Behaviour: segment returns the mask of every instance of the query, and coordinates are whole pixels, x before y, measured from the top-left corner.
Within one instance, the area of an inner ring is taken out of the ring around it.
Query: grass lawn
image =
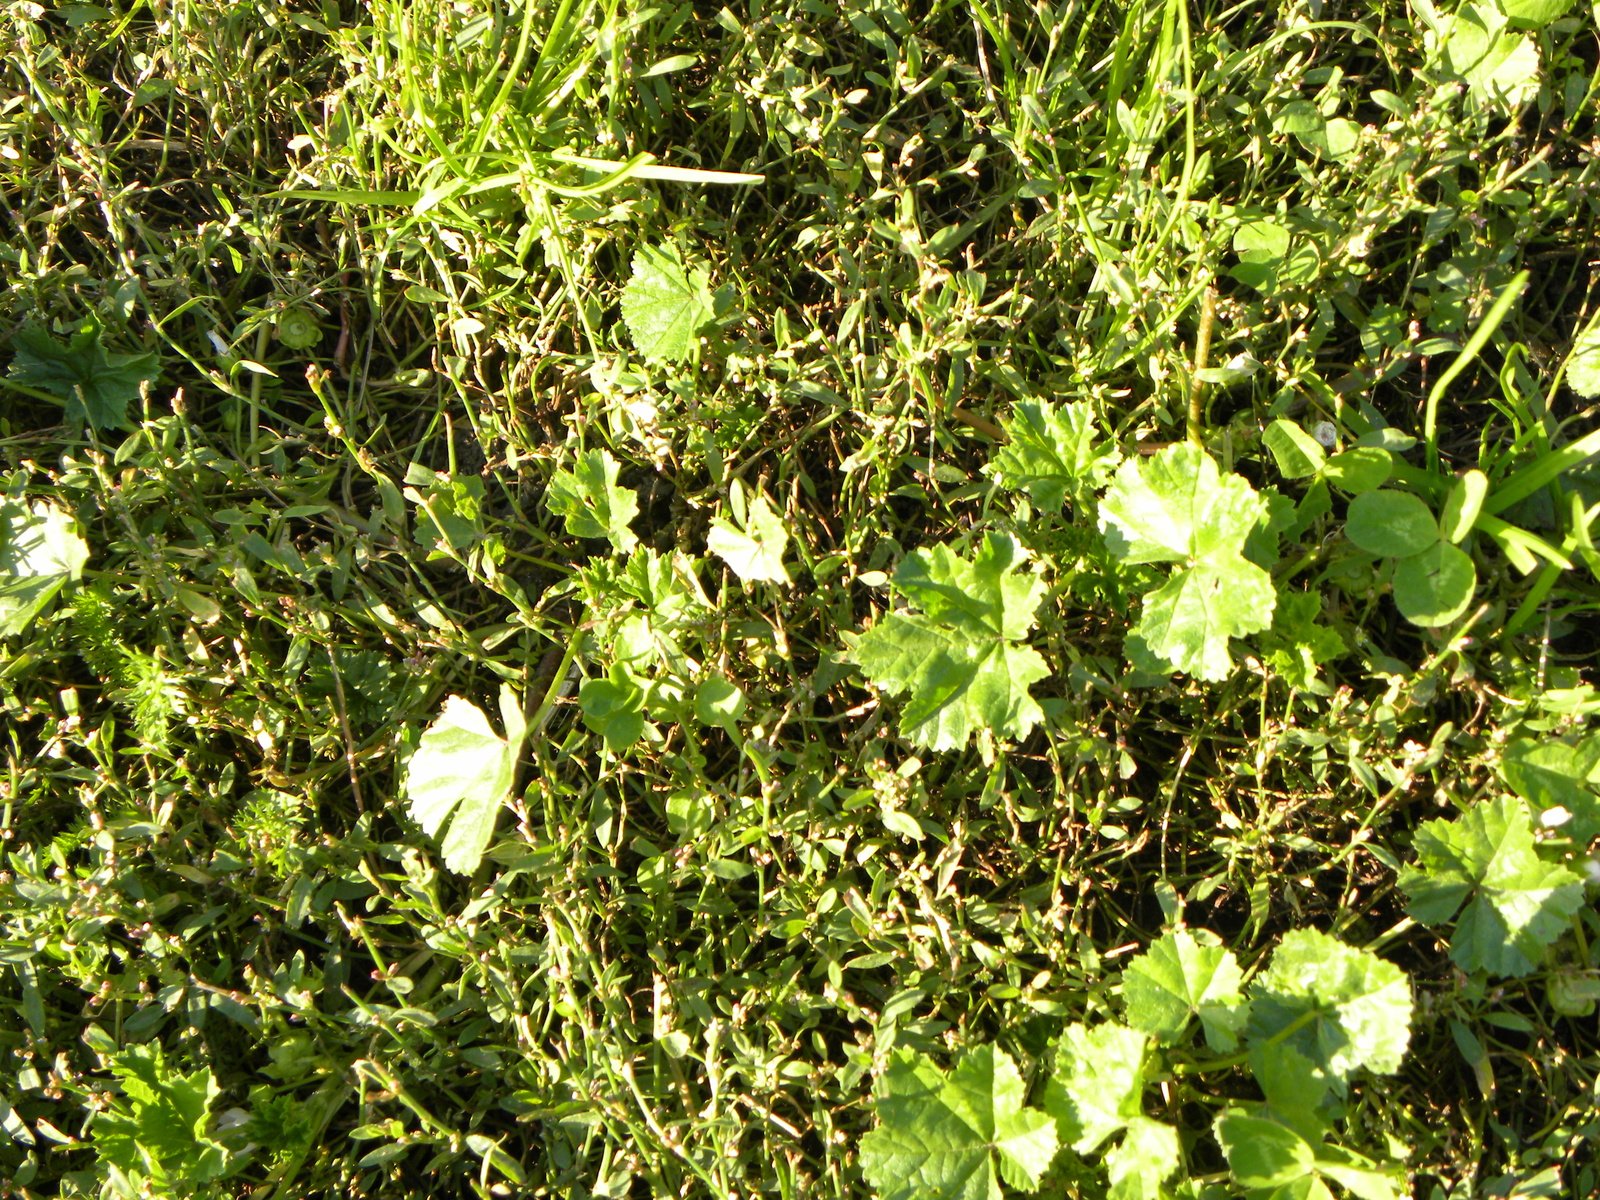
[[[1593,0],[728,0],[0,0],[0,1197],[410,1197],[1298,1200],[1600,1196],[1600,419],[1600,42]]]

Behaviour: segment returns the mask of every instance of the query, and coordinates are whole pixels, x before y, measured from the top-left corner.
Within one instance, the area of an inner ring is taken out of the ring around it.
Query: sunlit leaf
[[[1228,639],[1269,628],[1277,595],[1270,575],[1243,556],[1251,531],[1268,518],[1269,506],[1243,478],[1233,473],[1223,477],[1211,456],[1190,443],[1178,443],[1145,461],[1129,460],[1122,465],[1101,501],[1099,522],[1109,548],[1118,557],[1132,563],[1174,563],[1177,567],[1164,585],[1145,596],[1142,613],[1134,631],[1154,654],[1201,680],[1216,681],[1226,678],[1232,668]]]
[[[1420,923],[1438,926],[1456,918],[1456,927],[1451,939],[1451,959],[1464,970],[1511,976],[1529,975],[1543,959],[1546,951],[1567,929],[1569,919],[1583,904],[1583,884],[1577,874],[1538,857],[1526,803],[1517,798],[1503,797],[1474,805],[1454,820],[1433,820],[1420,825],[1413,842],[1419,863],[1400,872],[1400,885],[1410,899],[1409,913]]]
[[[464,698],[452,695],[446,700],[437,719],[426,729],[408,763],[405,788],[411,816],[428,836],[436,838],[448,819],[450,825],[441,843],[442,858],[447,869],[469,875],[477,869],[513,783],[518,747],[494,731],[482,710]]]
[[[715,317],[709,274],[704,268],[687,266],[677,250],[669,246],[655,247],[641,246],[635,253],[632,264],[632,278],[624,290],[621,303],[623,319],[636,347],[648,361],[683,362],[692,355],[697,334]]]
[[[947,544],[912,552],[894,575],[894,589],[922,611],[888,613],[857,638],[851,655],[870,681],[889,694],[907,696],[900,718],[901,733],[915,743],[936,750],[960,749],[980,729],[1016,739],[1024,738],[1044,715],[1027,689],[1049,673],[1043,658],[1020,640],[1031,630],[1045,584],[1034,575],[1021,573],[1022,550],[1009,535],[989,533],[972,562],[959,558]]]
[[[877,1090],[877,1126],[860,1141],[860,1167],[881,1200],[1002,1200],[1002,1185],[1025,1192],[1036,1191],[1057,1150],[1055,1125],[1047,1114],[1026,1106],[1026,1087],[1014,1063],[1003,1051],[987,1045],[965,1051],[948,1076],[926,1059],[907,1050],[897,1053]]]

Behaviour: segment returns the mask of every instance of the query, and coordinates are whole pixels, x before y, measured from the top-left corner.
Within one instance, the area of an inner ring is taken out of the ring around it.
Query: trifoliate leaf
[[[1355,544],[1369,553],[1396,557],[1414,555],[1436,544],[1441,539],[1438,522],[1425,503],[1415,495],[1390,489],[1367,492],[1357,496],[1351,502],[1347,514],[1346,535]]]
[[[1192,1017],[1200,1018],[1209,1045],[1221,1054],[1235,1049],[1248,1012],[1241,990],[1242,973],[1233,954],[1213,934],[1203,930],[1176,930],[1161,937],[1143,954],[1132,960],[1122,972],[1123,993],[1129,1024],[1168,1045],[1179,1043]]]
[[[1346,945],[1320,931],[1305,929],[1287,933],[1276,949],[1267,968],[1250,985],[1251,1010],[1248,1028],[1251,1041],[1282,1037],[1283,1043],[1302,1054],[1315,1067],[1341,1086],[1359,1067],[1385,1074],[1398,1070],[1408,1045],[1413,1002],[1407,978],[1399,968],[1369,952]]]
[[[792,582],[782,560],[790,537],[783,521],[764,493],[756,493],[738,525],[719,517],[713,521],[707,535],[707,547],[726,562],[743,583],[766,582],[786,584]]]
[[[451,824],[440,846],[445,867],[468,876],[477,869],[491,836],[502,804],[510,796],[519,746],[496,734],[482,710],[464,698],[452,695],[446,700],[436,721],[424,732],[407,766],[406,790],[410,814],[428,836],[436,837],[448,818]]]
[[[0,639],[24,632],[69,581],[79,580],[88,557],[88,548],[70,515],[47,500],[37,500],[30,505],[21,500],[0,501]]]
[[[1134,631],[1152,653],[1203,681],[1224,680],[1232,667],[1228,639],[1269,628],[1277,595],[1270,576],[1242,555],[1251,531],[1268,517],[1268,505],[1243,478],[1233,473],[1223,479],[1215,462],[1198,446],[1179,442],[1146,461],[1129,460],[1121,466],[1101,502],[1099,524],[1114,555],[1130,563],[1170,562],[1178,565],[1165,585],[1144,597],[1143,611]]]
[[[1318,475],[1328,459],[1324,447],[1292,420],[1276,419],[1263,432],[1262,441],[1273,455],[1281,474],[1289,480]]]
[[[1396,564],[1393,583],[1396,607],[1411,623],[1427,628],[1434,628],[1458,619],[1469,606],[1477,584],[1475,567],[1471,558],[1456,546],[1440,540],[1419,553],[1402,559]]]
[[[632,260],[632,278],[622,293],[622,314],[632,340],[647,361],[683,362],[691,356],[697,335],[715,316],[709,273],[701,267],[688,268],[676,248],[664,247],[639,247]]]
[[[1057,407],[1047,402],[1019,403],[1002,426],[1009,439],[983,470],[1006,489],[1025,491],[1038,510],[1058,512],[1068,497],[1082,497],[1105,486],[1120,457],[1114,445],[1102,438],[1091,405],[1073,402]]]
[[[1522,738],[1509,742],[1502,755],[1499,771],[1507,785],[1531,805],[1541,822],[1558,829],[1581,848],[1600,835],[1600,798],[1589,781],[1600,764],[1600,734],[1592,734],[1577,744]]]
[[[15,334],[13,344],[16,352],[7,374],[11,380],[49,392],[65,401],[65,419],[69,422],[84,420],[97,430],[129,427],[127,405],[139,398],[141,384],[154,382],[161,372],[158,357],[153,353],[128,354],[107,352],[101,341],[99,325],[89,320],[64,343],[37,324],[28,325]]]
[[[638,542],[630,527],[639,510],[635,491],[617,484],[620,466],[606,450],[594,450],[580,455],[572,471],[558,470],[551,479],[545,498],[547,509],[564,518],[566,531],[577,538],[608,538],[617,553],[628,553]]]
[[[947,1077],[926,1059],[907,1050],[897,1053],[877,1091],[878,1125],[861,1140],[860,1167],[882,1200],[1002,1200],[1001,1182],[1023,1192],[1035,1192],[1057,1151],[1055,1127],[1048,1115],[1025,1105],[1026,1087],[1013,1061],[1001,1050],[985,1045],[965,1052]]]
[[[1110,1181],[1108,1200],[1165,1200],[1166,1192],[1161,1185],[1181,1167],[1180,1143],[1176,1128],[1139,1115],[1129,1121],[1125,1135],[1118,1144],[1107,1151],[1104,1158]]]
[[[1419,865],[1402,870],[1399,883],[1410,899],[1409,914],[1426,925],[1441,925],[1460,912],[1451,941],[1451,958],[1461,969],[1505,976],[1527,976],[1543,959],[1546,949],[1567,930],[1569,919],[1583,904],[1583,880],[1561,866],[1543,861],[1537,854],[1527,807],[1519,798],[1503,797],[1473,806],[1454,820],[1433,820],[1420,825],[1414,839]]]
[[[1043,658],[1020,640],[1031,630],[1045,587],[1036,576],[1019,573],[1023,551],[1010,535],[990,533],[972,561],[961,560],[947,544],[913,552],[902,562],[893,579],[894,589],[922,611],[889,613],[857,638],[850,655],[872,683],[891,695],[908,695],[899,723],[901,733],[916,744],[935,750],[958,750],[980,729],[1016,739],[1024,738],[1044,716],[1027,688],[1049,673]]]
[[[1145,1060],[1148,1043],[1147,1035],[1115,1022],[1107,1022],[1091,1027],[1080,1024],[1068,1025],[1056,1043],[1053,1072],[1042,1099],[1043,1108],[1055,1119],[1060,1140],[1081,1153],[1091,1152],[1142,1114]]]
[[[637,742],[644,732],[645,724],[643,713],[646,693],[619,662],[613,665],[605,678],[587,680],[579,690],[579,701],[585,725],[601,736],[610,750],[618,754]]]

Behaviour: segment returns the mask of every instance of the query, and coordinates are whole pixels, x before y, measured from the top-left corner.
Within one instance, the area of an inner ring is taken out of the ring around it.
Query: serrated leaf
[[[1182,1166],[1179,1137],[1176,1129],[1169,1125],[1140,1116],[1129,1121],[1125,1134],[1118,1144],[1107,1151],[1104,1160],[1110,1182],[1107,1200],[1164,1200],[1165,1193],[1162,1184]]]
[[[1242,973],[1233,954],[1209,931],[1176,930],[1163,936],[1123,969],[1122,986],[1129,1024],[1169,1045],[1180,1042],[1191,1018],[1199,1017],[1209,1045],[1221,1054],[1233,1051],[1247,1016],[1247,1004],[1241,992]]]
[[[1581,396],[1591,399],[1600,398],[1600,320],[1592,320],[1577,336],[1566,364],[1564,377],[1568,387]]]
[[[910,1051],[898,1051],[880,1085],[877,1098],[878,1125],[860,1141],[860,1166],[882,1200],[1002,1200],[1001,1182],[1024,1192],[1036,1191],[1057,1150],[1054,1124],[1046,1114],[1025,1105],[1026,1085],[1010,1057],[992,1046],[981,1046],[965,1052],[947,1077],[925,1058]]]
[[[545,496],[546,507],[554,514],[563,517],[567,532],[575,537],[608,539],[617,553],[628,553],[638,542],[630,527],[639,510],[635,491],[618,485],[620,465],[606,450],[593,450],[580,455],[573,470],[558,470],[552,478]]]
[[[1260,1113],[1292,1129],[1313,1145],[1319,1144],[1328,1132],[1329,1122],[1324,1115],[1324,1105],[1334,1089],[1334,1081],[1291,1045],[1274,1042],[1253,1048],[1249,1054],[1249,1064],[1266,1099]]]
[[[1008,440],[983,470],[1006,489],[1024,491],[1040,511],[1059,512],[1068,497],[1080,497],[1104,487],[1120,457],[1114,445],[1102,438],[1091,405],[1072,401],[1058,407],[1048,402],[1019,403],[1002,425]]]
[[[1408,1045],[1413,1002],[1408,981],[1401,969],[1369,952],[1346,944],[1317,930],[1303,929],[1286,934],[1274,952],[1268,967],[1250,984],[1251,1011],[1247,1030],[1252,1043],[1279,1037],[1340,1086],[1360,1067],[1385,1075],[1398,1070]]]
[[[692,354],[697,334],[716,316],[708,271],[699,267],[689,268],[675,248],[641,246],[632,260],[632,278],[622,293],[622,315],[633,342],[647,361],[685,362]]]
[[[1409,912],[1416,920],[1429,925],[1443,925],[1459,912],[1451,942],[1451,959],[1462,969],[1515,977],[1529,974],[1542,960],[1547,949],[1568,929],[1569,918],[1583,905],[1583,881],[1571,871],[1538,858],[1527,807],[1519,798],[1503,797],[1473,806],[1454,820],[1433,820],[1420,825],[1414,839],[1419,864],[1403,869],[1398,882],[1410,899]]]
[[[1269,516],[1269,505],[1243,478],[1233,473],[1224,478],[1213,459],[1197,446],[1179,442],[1146,461],[1129,460],[1122,465],[1101,501],[1099,522],[1111,552],[1128,563],[1178,563],[1167,583],[1145,597],[1140,619],[1133,631],[1152,652],[1202,681],[1224,680],[1232,667],[1228,639],[1269,628],[1277,596],[1270,575],[1243,556],[1251,532]]]
[[[167,1064],[160,1045],[131,1046],[110,1056],[110,1066],[121,1087],[121,1096],[95,1117],[92,1129],[95,1147],[103,1163],[116,1167],[139,1193],[168,1195],[191,1194],[195,1185],[219,1178],[227,1166],[228,1150],[208,1134],[210,1105],[221,1092],[209,1068],[185,1074]]]
[[[18,383],[45,390],[65,401],[65,418],[68,422],[83,420],[97,430],[128,428],[127,405],[139,398],[141,385],[154,382],[160,375],[159,358],[153,353],[124,354],[108,352],[102,344],[100,327],[92,321],[84,324],[63,343],[38,324],[29,324],[15,334],[13,344],[16,351],[7,376]]]
[[[781,518],[764,493],[757,493],[749,504],[741,526],[720,517],[713,521],[707,535],[707,547],[727,563],[743,583],[766,582],[789,584],[791,580],[783,561],[790,536]]]
[[[453,872],[470,875],[477,869],[495,826],[502,804],[509,797],[514,778],[518,748],[496,733],[482,710],[464,698],[454,695],[447,698],[437,718],[423,734],[407,765],[406,788],[410,815],[429,837],[436,837],[447,820],[451,823],[440,845],[444,865]]]
[[[1116,1022],[1107,1022],[1091,1027],[1077,1023],[1068,1026],[1056,1042],[1053,1071],[1042,1100],[1043,1108],[1055,1119],[1060,1140],[1080,1153],[1089,1153],[1141,1115],[1147,1040],[1146,1034]]]
[[[1506,745],[1499,767],[1501,777],[1511,789],[1532,805],[1539,818],[1559,828],[1579,846],[1585,846],[1600,833],[1600,799],[1588,781],[1600,764],[1600,734],[1592,734],[1574,746],[1565,742],[1519,738]],[[1571,815],[1566,822],[1559,822],[1557,809]]]
[[[900,733],[916,744],[935,750],[958,750],[980,729],[1016,739],[1024,738],[1044,715],[1027,688],[1049,673],[1042,657],[1019,641],[1030,631],[1045,586],[1036,576],[1019,573],[1023,557],[1019,544],[1010,535],[989,533],[971,563],[959,558],[947,544],[916,551],[904,560],[894,576],[894,590],[922,609],[920,613],[890,612],[857,638],[850,654],[872,683],[889,694],[909,697],[900,717]]]
[[[43,499],[29,504],[19,501],[0,501],[0,639],[22,633],[43,612],[66,584],[80,578],[88,557],[88,546],[78,533],[76,523],[66,511]]]

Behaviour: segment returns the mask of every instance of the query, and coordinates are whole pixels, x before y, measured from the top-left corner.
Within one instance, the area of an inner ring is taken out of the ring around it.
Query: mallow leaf
[[[873,684],[889,694],[907,697],[899,722],[901,734],[918,745],[935,750],[961,749],[975,732],[983,731],[1018,739],[1025,737],[1044,715],[1027,688],[1049,673],[1042,656],[1021,641],[1031,629],[1046,586],[1035,575],[1022,573],[1023,549],[1009,534],[989,533],[971,562],[959,557],[947,544],[913,552],[902,562],[893,579],[894,590],[921,611],[887,613],[855,639],[850,655]]]
[[[1527,806],[1520,798],[1503,797],[1475,805],[1455,819],[1424,822],[1413,838],[1419,864],[1402,870],[1399,883],[1410,899],[1409,912],[1420,923],[1437,926],[1456,916],[1456,928],[1451,940],[1451,958],[1461,969],[1505,976],[1527,976],[1543,959],[1546,949],[1567,930],[1570,918],[1583,904],[1583,882],[1575,873],[1538,857]]]
[[[1592,734],[1575,745],[1560,741],[1520,738],[1506,745],[1500,764],[1500,774],[1505,783],[1534,808],[1540,822],[1559,829],[1581,848],[1600,835],[1600,798],[1589,781],[1600,766],[1600,734]]]
[[[1120,1023],[1106,1022],[1091,1027],[1080,1023],[1069,1024],[1055,1044],[1054,1068],[1042,1100],[1045,1109],[1055,1120],[1060,1140],[1080,1153],[1089,1153],[1141,1116],[1148,1040],[1145,1034]]]
[[[49,501],[39,500],[30,504],[20,500],[0,500],[0,638],[22,633],[40,615],[68,582],[79,579],[88,558],[88,548],[69,513]]]
[[[545,497],[546,507],[554,514],[563,517],[567,533],[580,538],[607,538],[617,553],[628,553],[638,542],[629,525],[639,513],[636,492],[618,484],[620,465],[606,450],[593,450],[580,455],[572,470],[558,470],[551,479]]]
[[[1131,1119],[1120,1142],[1106,1152],[1104,1162],[1110,1181],[1108,1200],[1165,1200],[1167,1194],[1162,1184],[1182,1166],[1178,1132],[1173,1126],[1140,1116]]]
[[[764,493],[758,492],[749,500],[736,480],[731,497],[734,521],[720,517],[713,520],[707,535],[707,547],[726,562],[743,583],[764,582],[788,584],[791,580],[783,561],[789,538],[784,522]]]
[[[161,372],[156,353],[129,354],[108,352],[102,344],[100,326],[92,320],[86,322],[63,343],[41,325],[29,324],[16,333],[13,340],[15,354],[8,373],[10,380],[49,392],[65,402],[65,419],[69,422],[83,420],[97,430],[128,427],[127,406],[139,397],[141,384],[155,381]]]
[[[228,1166],[228,1150],[209,1135],[210,1107],[221,1091],[208,1068],[185,1074],[167,1063],[159,1044],[131,1046],[110,1056],[110,1067],[120,1085],[121,1095],[95,1117],[91,1128],[95,1146],[102,1163],[117,1170],[129,1194],[190,1195],[199,1190],[196,1186],[218,1178]]]
[[[1199,447],[1187,442],[1171,445],[1147,461],[1125,461],[1101,500],[1098,520],[1112,554],[1130,563],[1172,563],[1177,566],[1165,584],[1144,597],[1143,612],[1133,630],[1154,655],[1206,682],[1223,680],[1232,668],[1228,639],[1269,628],[1277,598],[1269,574],[1243,556],[1251,532],[1268,517],[1268,503],[1237,473],[1223,477],[1214,460]]]
[[[1002,1200],[1002,1185],[1025,1192],[1035,1192],[1057,1151],[1055,1127],[1049,1116],[1026,1105],[1026,1086],[1011,1057],[990,1045],[966,1050],[947,1076],[925,1058],[905,1049],[897,1053],[879,1084],[876,1099],[878,1125],[860,1141],[860,1167],[882,1200]]]
[[[501,806],[510,795],[523,730],[519,725],[511,730],[511,739],[497,735],[483,711],[463,697],[452,695],[446,700],[436,720],[426,729],[408,763],[405,785],[410,814],[428,836],[436,838],[448,819],[450,826],[440,845],[444,864],[449,870],[470,876],[477,868],[492,835]],[[504,712],[511,721],[518,718],[510,711]]]
[[[1248,1039],[1256,1045],[1275,1039],[1300,1053],[1342,1091],[1342,1084],[1360,1067],[1385,1075],[1397,1071],[1408,1047],[1413,1003],[1408,981],[1402,969],[1363,949],[1349,946],[1318,930],[1302,929],[1286,934],[1273,953],[1269,966],[1251,982]]]
[[[1199,1018],[1211,1049],[1225,1054],[1235,1049],[1249,1009],[1241,991],[1242,973],[1233,953],[1221,945],[1219,938],[1205,930],[1178,930],[1165,934],[1123,969],[1122,986],[1129,1024],[1169,1045],[1180,1042],[1192,1018]]]
[[[1038,510],[1058,512],[1068,498],[1096,492],[1106,484],[1120,457],[1114,445],[1102,438],[1091,405],[1074,401],[1058,406],[1048,402],[1022,402],[1002,424],[1008,440],[983,470],[1006,489],[1025,492]]]
[[[704,268],[687,266],[677,250],[669,246],[654,247],[640,246],[632,260],[632,278],[622,293],[622,318],[635,345],[647,361],[683,362],[691,356],[698,333],[712,320],[716,312],[708,273]]]

